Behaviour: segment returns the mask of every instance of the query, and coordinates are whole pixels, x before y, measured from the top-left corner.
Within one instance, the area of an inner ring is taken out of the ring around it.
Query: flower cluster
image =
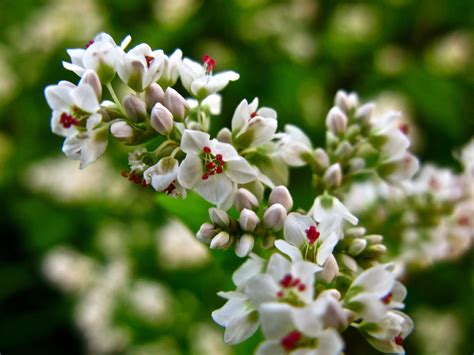
[[[240,76],[232,70],[214,74],[217,62],[206,54],[200,64],[184,57],[179,49],[169,56],[142,43],[126,51],[132,38],[126,37],[119,47],[109,35],[101,33],[83,48],[67,50],[72,60],[63,66],[81,77],[78,85],[62,81],[45,89],[45,96],[53,112],[51,120],[52,132],[65,137],[63,151],[69,158],[80,160],[82,169],[98,159],[106,150],[109,136],[128,146],[138,146],[129,155],[129,169],[121,173],[129,180],[173,197],[185,198],[192,190],[216,207],[209,208],[210,222],[203,223],[196,237],[214,249],[225,250],[235,244],[235,253],[246,260],[232,276],[237,290],[218,293],[228,301],[211,315],[225,329],[224,341],[234,345],[250,337],[260,326],[266,339],[257,349],[257,354],[340,354],[345,347],[341,332],[350,326],[357,328],[373,347],[383,352],[404,353],[403,341],[413,328],[411,319],[401,311],[407,289],[395,278],[394,265],[381,259],[388,251],[382,236],[371,230],[357,225],[359,220],[347,207],[348,190],[360,179],[372,179],[404,191],[406,195],[425,195],[427,189],[435,189],[438,200],[452,204],[458,228],[472,226],[472,214],[459,202],[470,182],[459,183],[449,175],[425,166],[417,180],[411,180],[418,169],[418,160],[407,150],[410,143],[404,126],[398,123],[399,113],[390,112],[380,117],[374,117],[374,103],[360,104],[356,94],[339,91],[326,118],[326,141],[324,147],[315,147],[310,138],[298,127],[289,124],[279,133],[276,110],[259,106],[259,99],[242,100],[235,110],[229,128],[222,128],[214,138],[209,133],[212,117],[221,113],[220,91]],[[306,166],[311,170],[314,202],[308,209],[294,208],[293,198],[287,187],[290,167]],[[472,146],[461,157],[472,181]],[[453,232],[452,219],[435,226]],[[124,95],[119,99],[114,88],[119,84]],[[186,92],[178,92],[175,86],[179,79]],[[109,98],[103,99],[103,88],[108,90]]]

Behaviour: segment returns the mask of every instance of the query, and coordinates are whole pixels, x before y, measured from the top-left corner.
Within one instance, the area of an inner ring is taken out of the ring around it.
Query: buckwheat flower
[[[353,281],[346,294],[344,299],[345,307],[353,311],[358,316],[367,322],[378,322],[382,320],[386,312],[392,308],[404,308],[402,302],[406,295],[406,289],[402,284],[395,280],[394,274],[389,269],[392,265],[376,265],[364,271]]]
[[[245,98],[240,104],[239,104],[234,113],[232,120],[232,132],[233,142],[238,146],[242,148],[257,146],[268,142],[273,138],[277,128],[277,114],[275,110],[267,107],[262,107],[258,110],[258,98],[256,98],[249,104]]]
[[[180,66],[180,77],[183,85],[190,94],[201,100],[210,95],[218,92],[225,88],[230,81],[235,81],[239,79],[239,74],[233,71],[226,71],[213,75],[212,72],[216,64],[215,60],[206,55],[203,58],[203,63],[202,65],[185,57]]]
[[[344,205],[340,200],[333,196],[325,194],[317,197],[314,202],[309,214],[312,215],[313,219],[318,222],[329,219],[334,219],[337,221],[336,223],[342,226],[342,221],[345,220],[350,223],[354,225],[358,224],[358,218],[353,215]],[[342,231],[340,231],[339,236],[341,236]]]
[[[203,132],[190,130],[185,130],[181,140],[181,149],[186,155],[180,166],[178,173],[178,180],[182,186],[188,189],[194,189],[206,200],[220,207],[227,209],[233,204],[238,184],[243,184],[251,182],[257,178],[256,172],[245,159],[238,155],[237,151],[230,144],[222,143],[214,139],[210,140],[209,134]]]
[[[256,355],[296,354],[303,355],[337,355],[341,353],[344,347],[344,343],[336,330],[329,328],[323,329],[322,322],[311,322],[311,326],[308,326],[303,323],[297,321],[292,306],[282,303],[267,303],[260,306],[259,311],[262,329],[264,335],[266,340],[257,348]]]
[[[63,62],[64,69],[70,70],[82,77],[86,70],[90,69],[96,72],[103,82],[107,83],[111,81],[115,74],[115,67],[118,53],[117,48],[125,49],[131,41],[131,37],[127,36],[122,42],[119,48],[111,36],[105,33],[100,33],[92,40],[87,44],[85,49],[68,49],[67,52],[71,59],[71,63]]]
[[[303,306],[313,302],[314,292],[315,273],[323,269],[314,263],[303,261],[299,261],[291,262],[280,254],[276,253],[271,256],[267,266],[266,272],[262,274],[258,274],[249,280],[245,285],[244,292],[249,298],[252,304],[256,307],[263,303],[270,302],[286,302],[298,306]]]
[[[412,331],[414,326],[412,320],[405,314],[401,312],[392,310],[385,313],[383,319],[377,323],[370,323],[362,322],[357,328],[372,346],[380,352],[393,354],[405,354],[405,351],[403,347],[404,340]]]
[[[297,127],[293,125],[285,125],[285,133],[280,139],[280,144],[279,148],[280,154],[284,161],[290,166],[298,167],[306,165],[313,154],[313,150],[312,145],[310,140],[302,130]]]
[[[370,134],[371,136],[371,141],[377,149],[380,149],[381,153],[381,161],[391,161],[399,159],[403,156],[410,144],[409,140],[405,133],[402,132],[399,125],[400,113],[396,112],[387,112],[384,116],[375,118],[371,123],[372,127]]]
[[[127,52],[121,49],[117,49],[117,73],[121,80],[135,91],[141,92],[159,79],[163,72],[164,62],[164,54],[162,50],[152,50],[149,45],[142,43],[133,48]]]
[[[333,218],[322,219],[320,223],[316,223],[311,217],[295,213],[290,213],[285,221],[284,230],[284,240],[279,240],[275,241],[275,245],[278,249],[292,258],[294,261],[307,259],[315,261],[318,265],[323,266],[335,247],[339,240],[336,229],[340,227],[336,226],[337,221]]]
[[[95,90],[85,79],[89,75],[97,75],[92,71],[88,71],[80,81],[78,86],[66,81],[59,82],[58,85],[51,85],[45,88],[45,96],[47,101],[53,112],[51,120],[51,128],[54,133],[66,137],[73,135],[79,130],[83,130],[87,120],[93,115],[100,116],[97,112],[100,110],[99,99]]]
[[[175,85],[179,77],[179,69],[181,64],[182,58],[182,52],[180,49],[176,49],[171,56],[163,55],[163,71],[161,76],[159,79],[159,84],[164,87],[170,87]]]
[[[102,124],[102,117],[98,114],[94,114],[88,118],[85,131],[79,131],[72,135],[68,136],[64,142],[62,149],[64,153],[68,158],[81,161],[80,165],[80,169],[83,169],[103,155],[108,144],[109,124]]]
[[[143,175],[146,183],[152,186],[156,191],[163,192],[173,197],[186,197],[186,191],[177,180],[177,176],[179,167],[179,164],[177,160],[171,157],[164,157],[156,165],[152,166],[146,170]]]
[[[202,100],[200,108],[205,111],[212,115],[219,115],[221,112],[222,101],[222,97],[218,94],[213,94],[208,96],[203,100]],[[186,100],[190,109],[192,110],[197,108],[199,104],[197,100],[191,98]]]

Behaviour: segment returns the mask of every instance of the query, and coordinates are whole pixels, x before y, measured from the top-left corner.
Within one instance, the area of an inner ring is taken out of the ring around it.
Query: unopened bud
[[[318,277],[325,282],[328,283],[332,282],[332,281],[337,275],[339,271],[338,263],[337,262],[333,254],[330,254],[323,266],[323,270],[322,271],[318,273]]]
[[[348,119],[346,115],[339,107],[335,106],[329,112],[326,119],[326,125],[331,132],[335,135],[339,135],[345,132],[346,128],[347,130]]]
[[[357,238],[353,240],[348,250],[348,253],[352,256],[356,256],[363,252],[368,244],[366,239]]]
[[[344,141],[339,144],[334,153],[335,157],[336,157],[337,161],[344,161],[350,158],[354,150],[349,142],[345,141]]]
[[[217,139],[221,142],[225,143],[232,144],[232,135],[231,131],[227,128],[225,127],[220,130],[217,135]]]
[[[110,131],[112,135],[120,141],[125,143],[129,142],[133,139],[134,135],[134,131],[133,128],[124,121],[120,121],[113,123],[110,128]]]
[[[356,172],[361,170],[365,168],[366,164],[363,158],[354,158],[349,161],[349,172]]]
[[[270,205],[272,205],[278,203],[284,206],[288,212],[293,206],[293,200],[291,195],[289,191],[285,186],[281,185],[274,188],[270,194],[269,197],[268,201]]]
[[[368,246],[364,252],[364,256],[367,257],[379,257],[385,254],[386,254],[387,250],[386,246],[382,244],[376,244]]]
[[[212,238],[210,245],[211,250],[212,249],[226,249],[232,244],[232,240],[229,234],[230,233],[228,233],[224,231],[220,231],[216,236]]]
[[[357,94],[353,93],[348,93],[342,90],[340,90],[336,93],[335,102],[336,106],[337,106],[342,110],[346,112],[348,112],[354,109],[358,106],[358,98]]]
[[[368,235],[364,236],[364,240],[365,238],[370,245],[376,244],[379,244],[383,242],[383,236],[381,235],[374,234],[372,235]]]
[[[196,234],[197,239],[204,243],[209,244],[214,236],[216,235],[218,231],[214,225],[210,223],[206,223],[202,224],[199,230]]]
[[[228,215],[227,212],[217,208],[210,208],[209,211],[210,218],[213,224],[223,228],[227,228],[230,224],[230,220]]]
[[[363,105],[356,110],[355,117],[358,121],[365,125],[366,124],[370,121],[372,115],[375,108],[375,105],[372,103],[368,103]]]
[[[244,231],[249,232],[253,232],[256,228],[257,226],[260,222],[259,218],[255,212],[251,210],[247,209],[243,209],[240,214],[239,218],[239,222],[240,226]]]
[[[189,106],[184,97],[180,95],[177,91],[169,87],[166,90],[164,98],[164,104],[169,110],[173,116],[176,121],[183,121],[186,116],[189,109]]]
[[[153,128],[158,132],[163,135],[167,135],[171,133],[174,124],[173,117],[171,113],[165,106],[160,103],[156,103],[151,112],[151,116],[150,123]]]
[[[244,209],[248,209],[252,210],[257,208],[259,206],[259,202],[256,196],[248,190],[244,188],[240,188],[237,193],[236,196],[235,203],[235,207],[239,212],[243,210]]]
[[[149,87],[146,88],[145,93],[145,101],[148,108],[150,110],[154,107],[157,102],[164,104],[164,96],[165,94],[163,90],[160,85],[156,83],[152,83]]]
[[[147,112],[146,105],[141,99],[134,95],[129,94],[124,98],[123,102],[124,108],[126,112],[130,118],[137,122],[141,122],[146,120]]]
[[[345,236],[347,237],[354,238],[358,238],[363,237],[366,233],[366,229],[363,227],[354,227],[352,228],[348,228],[345,232]]]
[[[340,258],[342,263],[346,266],[346,268],[350,270],[351,271],[356,272],[358,267],[357,262],[351,257],[345,254],[341,254]]]
[[[342,172],[341,167],[339,163],[337,163],[332,165],[328,168],[324,174],[323,179],[327,186],[332,187],[337,187],[341,185],[342,181]]]
[[[284,206],[278,203],[277,203],[270,206],[265,212],[263,218],[264,226],[275,231],[281,230],[284,224],[287,214],[287,212]]]
[[[83,75],[81,81],[86,83],[90,85],[94,91],[98,100],[100,100],[102,93],[102,85],[98,76],[95,71],[91,70],[87,70]]]
[[[243,234],[237,241],[236,243],[235,250],[236,255],[240,257],[246,257],[252,250],[254,246],[254,238],[252,235],[248,234]]]
[[[327,154],[324,149],[320,148],[316,148],[318,149],[315,149],[314,154],[316,164],[322,169],[320,170],[325,170],[329,165],[329,158]]]

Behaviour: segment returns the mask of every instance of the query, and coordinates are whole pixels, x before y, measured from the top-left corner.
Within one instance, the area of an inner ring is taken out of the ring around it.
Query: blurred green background
[[[61,61],[69,59],[64,49],[82,47],[98,32],[108,31],[118,42],[129,33],[133,37],[132,46],[144,41],[169,53],[180,47],[187,56],[197,59],[208,53],[217,60],[216,70],[233,69],[242,75],[223,92],[223,113],[214,124],[214,129],[229,124],[234,108],[244,98],[260,97],[260,104],[276,108],[281,128],[289,121],[306,129],[316,146],[323,144],[325,115],[338,88],[357,91],[363,100],[376,100],[382,109],[392,108],[403,111],[414,141],[413,149],[422,159],[458,169],[451,152],[465,143],[474,133],[474,2],[467,0],[389,0],[369,2],[340,1],[200,0],[1,0],[0,7],[0,187],[2,240],[0,266],[0,353],[5,354],[70,354],[99,353],[123,354],[250,354],[261,335],[231,349],[222,345],[222,330],[211,321],[210,312],[223,304],[215,292],[232,288],[230,275],[241,261],[231,252],[210,252],[192,238],[192,233],[207,219],[206,204],[194,195],[187,201],[173,200],[130,184],[119,175],[127,165],[125,148],[111,143],[105,158],[80,173],[77,162],[68,162],[61,154],[62,139],[51,134],[49,125],[50,111],[44,99],[43,88],[60,80],[78,81],[74,75],[61,67]],[[407,345],[408,354],[470,354],[474,351],[473,250],[459,260],[440,264],[429,269],[413,272],[406,282],[408,288],[407,311],[415,320],[416,328]],[[310,175],[304,168],[292,172],[291,181],[297,206],[308,207],[312,201],[301,182]],[[348,332],[346,338],[349,348],[347,354],[376,354],[360,337]],[[169,217],[180,217],[186,226]]]

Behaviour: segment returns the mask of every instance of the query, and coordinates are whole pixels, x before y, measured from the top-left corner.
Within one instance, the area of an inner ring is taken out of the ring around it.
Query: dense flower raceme
[[[129,169],[120,173],[133,182],[173,197],[185,198],[192,189],[216,207],[209,208],[210,221],[203,224],[195,236],[213,249],[225,250],[234,245],[237,256],[246,259],[232,277],[237,290],[218,294],[227,300],[223,307],[213,312],[212,319],[225,328],[224,341],[234,345],[250,337],[261,327],[265,339],[256,350],[258,354],[341,354],[345,346],[340,333],[350,326],[357,328],[370,344],[382,352],[403,353],[403,340],[414,328],[410,318],[401,311],[407,290],[397,281],[393,264],[381,264],[380,258],[388,252],[381,235],[367,233],[347,204],[347,192],[357,180],[373,178],[399,191],[402,196],[419,196],[431,191],[441,206],[447,204],[453,213],[432,227],[448,235],[463,235],[468,245],[472,239],[472,191],[468,191],[474,177],[472,144],[459,155],[467,172],[461,177],[453,177],[449,172],[425,167],[416,179],[411,179],[418,169],[418,160],[407,150],[410,142],[396,112],[373,118],[374,104],[360,104],[356,94],[339,91],[326,118],[326,141],[323,147],[314,146],[310,138],[298,126],[286,125],[283,132],[278,132],[277,113],[271,108],[259,106],[259,99],[242,100],[234,111],[230,128],[221,128],[215,138],[209,134],[213,116],[220,114],[222,101],[219,92],[240,75],[232,71],[214,72],[217,62],[208,55],[203,56],[201,64],[184,57],[179,48],[170,55],[143,43],[126,50],[132,39],[128,35],[119,46],[108,34],[100,33],[82,49],[67,50],[72,62],[62,64],[80,77],[79,84],[62,81],[45,89],[45,96],[52,110],[51,127],[54,133],[64,137],[63,151],[69,158],[80,160],[80,167],[84,168],[98,159],[105,151],[110,137],[128,146],[137,146],[129,155]],[[314,204],[306,211],[296,206],[288,189],[289,167],[307,166],[311,169]],[[186,92],[173,88],[179,79]],[[119,85],[125,94],[120,98],[115,92]]]

